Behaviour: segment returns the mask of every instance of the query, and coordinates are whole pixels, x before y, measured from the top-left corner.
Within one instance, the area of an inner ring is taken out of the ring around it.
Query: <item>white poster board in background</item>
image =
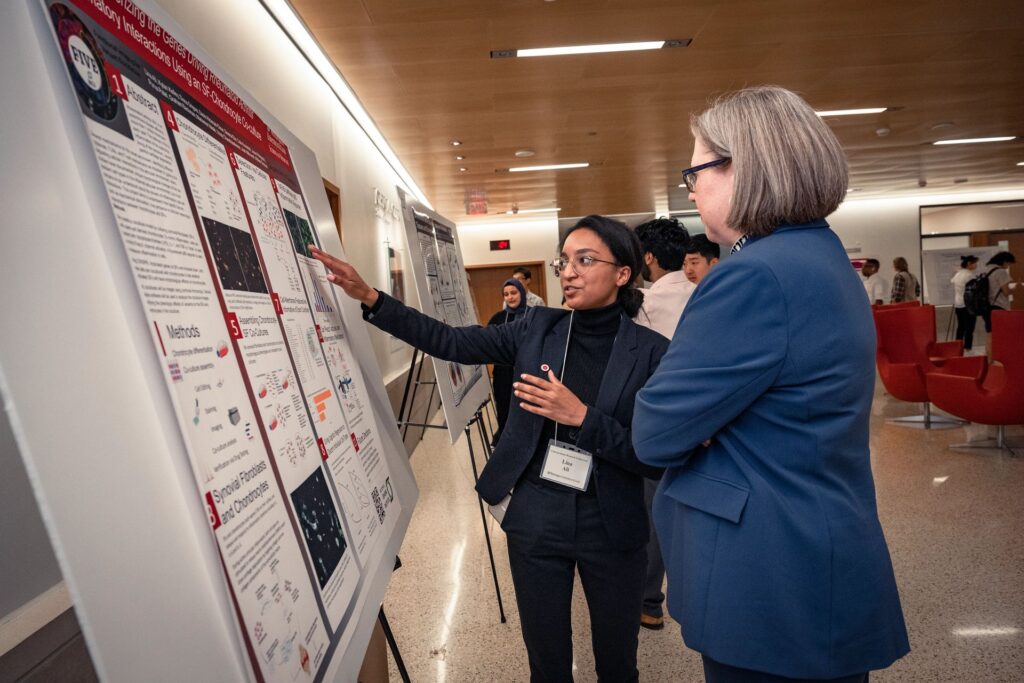
[[[924,303],[940,306],[954,306],[954,290],[951,279],[960,267],[961,256],[976,255],[980,262],[974,274],[980,275],[988,271],[983,265],[1000,250],[998,246],[952,249],[926,250],[922,252],[923,286]]]
[[[160,10],[86,0],[42,0],[5,10],[3,40],[19,56],[17,73],[3,72],[12,87],[44,93],[28,116],[15,107],[0,111],[20,136],[4,144],[4,201],[21,230],[4,235],[3,288],[21,305],[8,310],[0,350],[0,385],[98,672],[103,679],[319,681],[355,679],[418,493],[358,308],[335,293],[320,265],[305,254],[309,242],[342,253],[314,155],[217,69]],[[24,276],[16,258],[33,250],[21,241],[26,234],[51,268],[74,278],[74,287],[52,288]],[[73,329],[86,361],[46,347]],[[54,432],[53,367],[62,378],[60,423],[73,442]],[[31,197],[60,197],[59,207],[26,201]]]
[[[455,224],[419,203],[399,188],[411,259],[422,312],[451,326],[466,326],[478,324],[459,243]],[[490,384],[484,366],[466,366],[433,358],[433,365],[447,425],[452,444],[458,439],[469,421],[490,395]]]

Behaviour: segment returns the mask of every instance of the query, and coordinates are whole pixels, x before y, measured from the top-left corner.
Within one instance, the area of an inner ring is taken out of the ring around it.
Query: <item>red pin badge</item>
[[[551,369],[550,368],[548,364],[545,363],[540,366],[542,372],[547,372]]]

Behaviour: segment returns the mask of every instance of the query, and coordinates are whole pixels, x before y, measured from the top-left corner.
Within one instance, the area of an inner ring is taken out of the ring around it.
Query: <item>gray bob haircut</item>
[[[829,127],[799,95],[778,86],[762,86],[745,89],[719,97],[705,112],[691,117],[691,131],[716,155],[730,160],[734,170],[734,184],[731,208],[727,223],[730,227],[752,236],[766,236],[782,223],[797,224],[820,219],[832,213],[844,199],[848,185],[847,160],[839,142]]]

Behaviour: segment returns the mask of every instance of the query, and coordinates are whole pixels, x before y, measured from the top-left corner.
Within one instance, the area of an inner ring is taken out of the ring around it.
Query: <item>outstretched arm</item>
[[[478,326],[452,327],[405,305],[389,296],[381,293],[366,283],[352,265],[310,245],[310,253],[327,267],[329,280],[343,289],[348,296],[360,302],[369,310],[364,316],[370,323],[436,358],[464,364],[493,363],[507,365],[514,364],[520,329],[527,324],[528,315],[506,325],[483,327]]]

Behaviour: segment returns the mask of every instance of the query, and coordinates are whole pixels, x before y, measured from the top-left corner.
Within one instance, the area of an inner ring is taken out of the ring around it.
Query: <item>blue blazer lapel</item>
[[[627,384],[637,360],[636,350],[638,346],[637,333],[637,326],[623,314],[620,321],[620,325],[612,349],[610,358],[603,377],[596,402],[596,406],[599,410],[607,415],[614,415],[619,399]]]

